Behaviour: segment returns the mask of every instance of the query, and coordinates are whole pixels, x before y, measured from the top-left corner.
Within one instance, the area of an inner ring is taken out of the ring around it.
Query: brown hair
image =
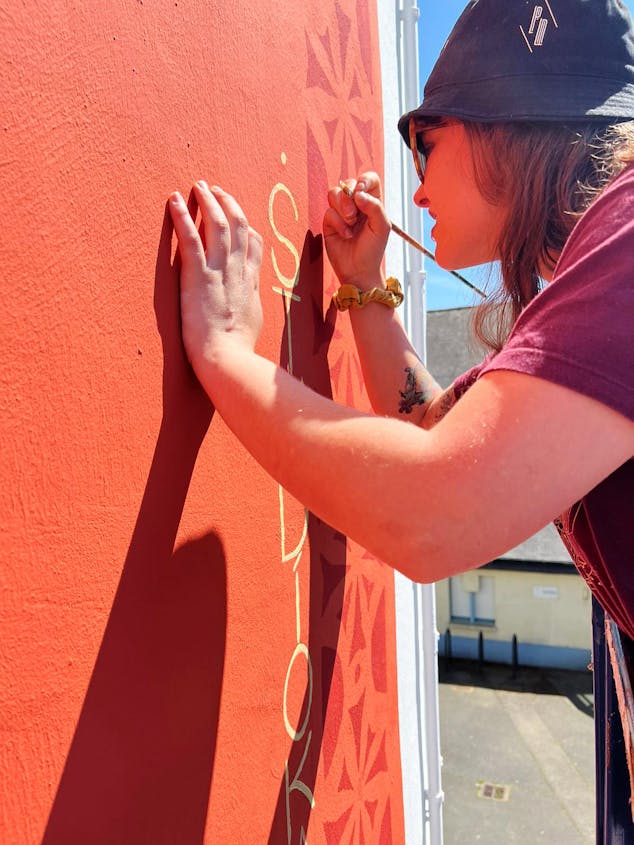
[[[634,121],[611,125],[592,123],[569,125],[512,122],[491,124],[464,122],[472,151],[477,187],[488,202],[507,206],[508,214],[499,239],[498,250],[502,283],[475,312],[474,329],[479,340],[490,349],[500,350],[520,312],[541,289],[540,270],[552,270],[561,251],[577,220],[601,191],[634,157]],[[443,118],[432,121],[436,124],[444,123]],[[429,129],[432,120],[424,123]]]
[[[511,122],[498,124],[464,123],[472,149],[477,186],[489,202],[507,204],[509,212],[498,243],[502,284],[475,312],[474,329],[479,340],[494,351],[501,348],[520,312],[541,289],[540,269],[552,270],[563,247],[578,219],[601,191],[634,157],[634,122],[608,126],[596,123],[570,126],[552,124]]]

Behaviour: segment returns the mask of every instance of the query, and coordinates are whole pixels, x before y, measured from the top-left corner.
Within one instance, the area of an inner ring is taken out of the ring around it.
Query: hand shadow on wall
[[[173,549],[197,453],[213,416],[213,408],[185,359],[180,332],[178,294],[178,264],[170,265],[172,225],[166,208],[156,263],[154,306],[163,346],[163,417],[145,491],[114,602],[46,830],[42,845],[137,845],[141,843],[199,845],[203,840],[215,752],[226,637],[226,561],[220,539],[213,532]]]
[[[331,737],[324,743],[325,719],[333,676],[342,612],[346,571],[346,537],[309,513],[308,536],[310,551],[310,586],[308,648],[313,674],[312,690],[308,685],[295,729],[301,736],[293,742],[280,788],[269,839],[269,845],[283,845],[289,841],[302,842],[301,830],[307,831],[311,808],[307,793],[313,794],[320,757],[326,769],[333,754],[329,746],[336,738]],[[299,272],[299,282],[293,292],[300,299],[286,298],[285,325],[280,354],[280,365],[288,370],[292,360],[292,374],[317,392],[332,399],[332,390],[327,355],[335,326],[336,310],[332,303],[324,316],[323,311],[323,238],[308,231],[303,246]],[[341,702],[330,702],[336,709]],[[336,718],[328,723],[332,729]]]

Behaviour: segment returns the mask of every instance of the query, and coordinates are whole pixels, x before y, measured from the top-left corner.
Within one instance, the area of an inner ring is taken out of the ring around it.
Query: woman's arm
[[[260,464],[310,510],[413,579],[430,582],[486,562],[530,536],[628,459],[634,448],[634,424],[599,402],[537,378],[511,372],[494,372],[483,376],[430,432],[395,420],[362,414],[329,401],[252,351],[260,319],[257,279],[261,243],[232,199],[222,192],[197,188],[208,244],[206,253],[182,198],[173,197],[170,203],[183,261],[181,288],[184,340],[192,365],[214,404],[232,430]]]
[[[366,387],[374,411],[378,414],[396,417],[421,425],[432,400],[442,391],[424,367],[406,335],[399,316],[395,311],[377,303],[372,303],[361,309],[348,310]],[[356,181],[349,180],[349,187],[354,190],[354,197],[349,197],[338,187],[331,189],[328,194],[329,206],[324,217],[324,239],[329,259],[341,284],[350,283],[362,290],[386,286],[381,263],[390,228],[390,224],[381,201],[381,185],[377,173],[367,172],[360,175]]]
[[[364,308],[349,311],[357,351],[361,364],[365,384],[373,409],[377,414],[395,417],[423,426],[432,401],[443,391],[423,365],[406,335],[398,314],[393,310],[376,303],[372,303]]]

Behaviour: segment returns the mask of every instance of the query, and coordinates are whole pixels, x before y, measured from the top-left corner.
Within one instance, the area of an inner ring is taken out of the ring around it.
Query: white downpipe
[[[426,817],[423,821],[424,829],[429,829],[429,845],[442,845],[443,839],[442,807],[444,798],[441,780],[441,758],[438,695],[438,633],[436,623],[435,590],[433,585],[412,584],[416,626],[418,703],[425,711],[418,716],[422,722],[420,736],[425,738],[425,748],[421,750],[421,759],[427,760],[427,780],[423,795]],[[426,356],[426,302],[425,277],[422,254],[410,248],[407,252],[406,288],[410,305],[408,324],[411,340],[424,363]],[[415,0],[402,0],[400,15],[402,22],[402,48],[405,112],[419,105],[418,21],[419,9]],[[411,200],[418,185],[418,180],[411,157],[406,156],[407,164],[404,170],[404,182],[406,229],[419,243],[423,241],[422,216]]]
[[[438,634],[436,624],[435,589],[433,584],[414,585],[420,609],[419,627],[422,644],[423,665],[422,669],[425,710],[425,725],[429,766],[428,783],[426,793],[430,833],[430,845],[443,845],[443,820],[442,813],[444,798],[444,793],[442,789],[441,770],[442,763],[440,741],[438,695],[438,670],[437,666],[438,644]]]

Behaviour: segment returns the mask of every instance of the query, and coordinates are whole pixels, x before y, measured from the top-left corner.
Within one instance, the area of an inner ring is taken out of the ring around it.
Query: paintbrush
[[[390,221],[391,230],[400,237],[427,257],[436,262],[435,255],[423,245],[392,221]],[[484,298],[486,296],[484,292],[470,282],[454,270],[445,270],[471,289],[475,291],[478,295]],[[342,181],[340,181],[340,187],[345,194],[351,198],[355,197],[352,189]]]

